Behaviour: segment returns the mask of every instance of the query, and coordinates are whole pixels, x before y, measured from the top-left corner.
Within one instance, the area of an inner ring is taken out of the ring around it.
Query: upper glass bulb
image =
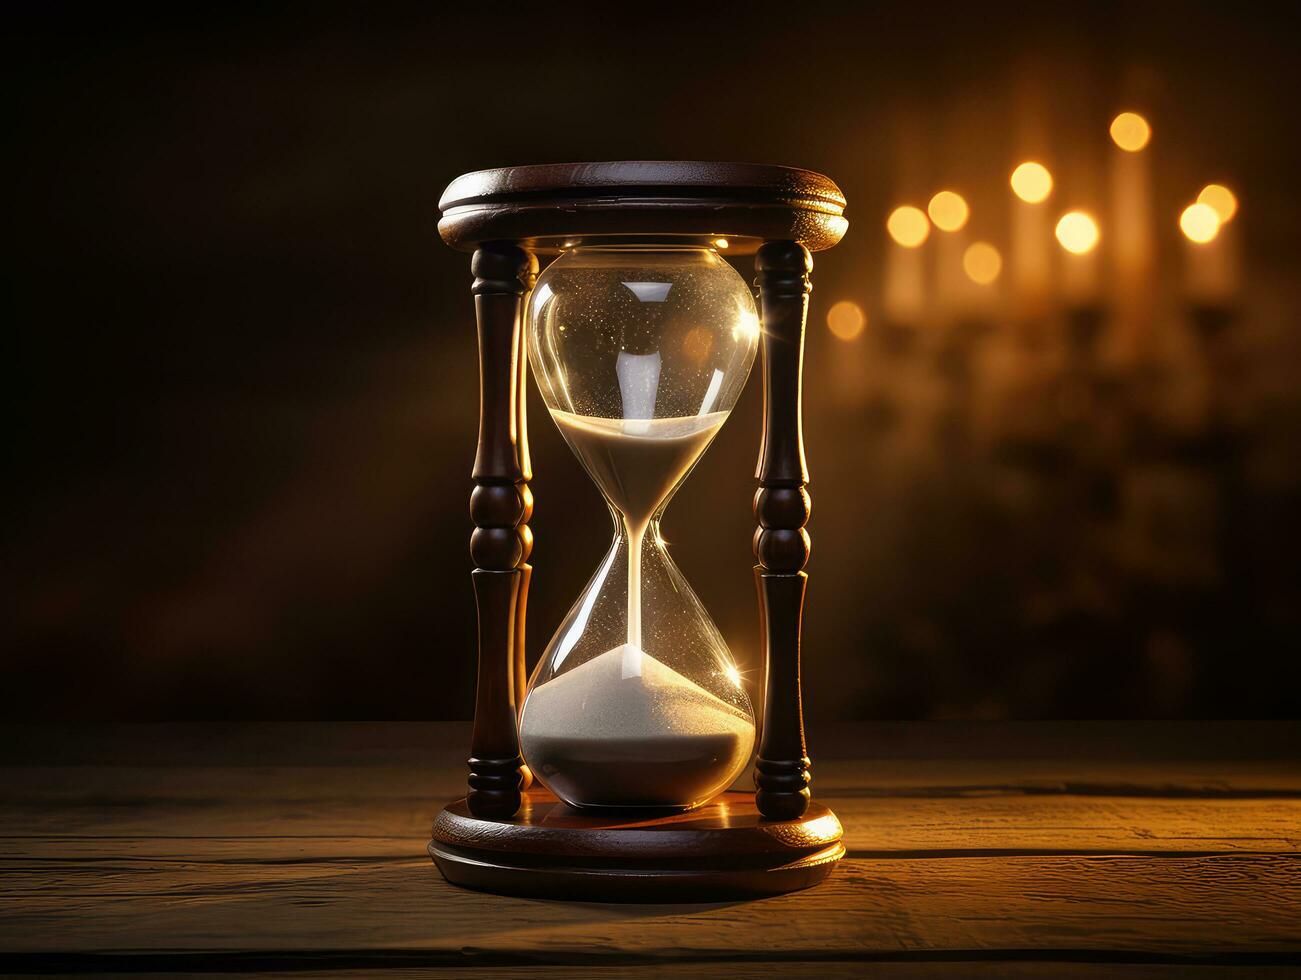
[[[693,247],[605,247],[576,248],[554,261],[539,279],[528,310],[528,354],[546,404],[565,438],[610,505],[616,531],[611,551],[552,639],[531,681],[520,722],[521,749],[532,770],[557,796],[576,807],[688,807],[701,804],[730,784],[748,760],[754,739],[753,711],[731,652],[668,554],[658,526],[663,509],[727,418],[742,390],[755,356],[759,330],[752,294],[739,274],[712,249]]]

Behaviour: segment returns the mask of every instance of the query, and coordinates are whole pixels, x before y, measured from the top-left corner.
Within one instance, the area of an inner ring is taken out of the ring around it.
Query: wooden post
[[[802,817],[809,805],[809,767],[803,727],[800,681],[800,635],[807,576],[803,570],[810,554],[810,540],[804,528],[812,505],[805,487],[808,477],[802,438],[801,397],[803,346],[812,261],[809,251],[796,241],[770,241],[759,248],[756,264],[762,330],[761,351],[764,410],[763,438],[756,474],[759,484],[753,506],[758,525],[753,542],[767,670],[765,709],[755,775],[757,806],[764,818],[786,820]]]
[[[467,803],[473,815],[506,819],[519,809],[522,778],[517,723],[517,665],[520,661],[532,539],[527,523],[531,514],[530,472],[523,415],[524,366],[521,341],[523,300],[537,272],[536,259],[512,243],[486,242],[473,254],[472,267],[480,356],[480,426],[469,511],[475,526],[469,547],[475,566],[472,576],[477,605],[479,645],[476,704]]]

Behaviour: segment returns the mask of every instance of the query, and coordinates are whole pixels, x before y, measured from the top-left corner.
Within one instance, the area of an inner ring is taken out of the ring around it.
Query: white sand
[[[659,739],[676,736],[733,735],[753,742],[754,724],[746,714],[643,651],[624,644],[554,678],[533,691],[526,704],[521,725],[522,735],[570,739],[644,738]]]
[[[748,760],[756,734],[751,717],[642,651],[624,643],[534,689],[526,702],[520,728],[522,753],[537,777],[561,799],[579,807],[652,808],[686,809],[703,803],[728,787]]]

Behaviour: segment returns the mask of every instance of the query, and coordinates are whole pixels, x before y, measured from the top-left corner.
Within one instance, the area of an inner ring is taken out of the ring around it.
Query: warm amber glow
[[[950,190],[943,190],[934,195],[929,202],[927,210],[930,218],[934,225],[943,231],[950,232],[959,230],[966,224],[970,213],[968,204],[962,196]]]
[[[724,238],[719,238],[714,240],[714,245],[719,249],[727,249],[729,246],[729,241]]]
[[[1179,219],[1180,228],[1186,237],[1195,243],[1204,244],[1213,240],[1218,234],[1221,222],[1220,216],[1214,208],[1205,203],[1194,203],[1185,208]]]
[[[694,327],[683,336],[682,347],[683,353],[692,360],[698,363],[703,362],[712,351],[714,338],[713,333],[701,327]]]
[[[889,215],[886,225],[888,232],[893,240],[904,247],[913,248],[920,246],[927,239],[930,229],[930,223],[925,213],[913,206],[906,205],[897,208]]]
[[[1010,177],[1010,184],[1014,193],[1022,200],[1028,203],[1039,203],[1047,199],[1053,189],[1053,181],[1050,171],[1043,165],[1034,161],[1028,161],[1016,166]]]
[[[1118,147],[1129,152],[1138,152],[1148,145],[1151,137],[1151,128],[1145,117],[1133,112],[1122,112],[1114,118],[1110,126],[1110,136]]]
[[[1063,215],[1056,225],[1055,234],[1061,246],[1071,253],[1082,255],[1091,251],[1097,246],[1100,235],[1097,223],[1093,217],[1083,211],[1072,211]]]
[[[849,341],[858,337],[862,332],[866,324],[866,317],[862,309],[852,301],[844,300],[836,303],[831,307],[827,315],[827,324],[832,334],[842,340]]]
[[[1202,189],[1197,198],[1198,202],[1209,206],[1215,210],[1219,218],[1220,224],[1228,223],[1236,215],[1238,208],[1238,202],[1236,197],[1230,189],[1220,184],[1209,184]]]
[[[1002,258],[996,247],[986,242],[975,242],[965,250],[962,261],[964,270],[969,278],[977,284],[986,285],[993,283],[999,276],[1002,266]]]

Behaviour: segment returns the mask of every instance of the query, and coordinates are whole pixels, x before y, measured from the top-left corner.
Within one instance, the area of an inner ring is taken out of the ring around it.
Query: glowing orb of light
[[[1114,118],[1110,126],[1109,132],[1114,143],[1123,150],[1130,152],[1139,152],[1149,143],[1152,131],[1149,123],[1144,117],[1136,113],[1127,111],[1121,113]]]
[[[943,231],[950,232],[960,230],[967,222],[970,212],[968,204],[960,194],[950,190],[942,190],[934,195],[928,204],[927,210],[930,218],[934,225]]]
[[[1043,164],[1033,161],[1020,163],[1013,171],[1010,177],[1010,184],[1014,193],[1022,200],[1028,203],[1041,203],[1050,195],[1053,187],[1052,175]]]
[[[993,283],[999,276],[1002,266],[1002,258],[997,248],[989,243],[981,241],[972,244],[965,250],[962,261],[964,270],[969,278],[977,284],[986,285]]]
[[[1198,195],[1197,202],[1208,205],[1216,211],[1221,224],[1226,224],[1236,215],[1238,208],[1238,202],[1236,196],[1230,189],[1222,185],[1213,183],[1205,186]]]
[[[1079,255],[1087,254],[1097,246],[1100,236],[1098,225],[1093,217],[1082,211],[1072,211],[1062,215],[1055,228],[1055,235],[1061,246],[1071,253]]]
[[[1184,209],[1179,218],[1179,225],[1184,235],[1194,243],[1203,244],[1210,242],[1218,235],[1221,219],[1215,208],[1208,204],[1199,202],[1190,205]]]
[[[752,309],[738,311],[738,318],[732,329],[733,338],[747,337],[758,338],[761,333],[761,326],[757,315]]]
[[[827,325],[833,335],[842,340],[851,341],[861,334],[866,324],[866,317],[863,311],[855,302],[843,300],[834,304],[827,313]]]
[[[915,248],[924,243],[929,235],[930,225],[925,213],[913,206],[905,205],[895,209],[889,216],[886,223],[887,230],[893,240],[904,247]]]

